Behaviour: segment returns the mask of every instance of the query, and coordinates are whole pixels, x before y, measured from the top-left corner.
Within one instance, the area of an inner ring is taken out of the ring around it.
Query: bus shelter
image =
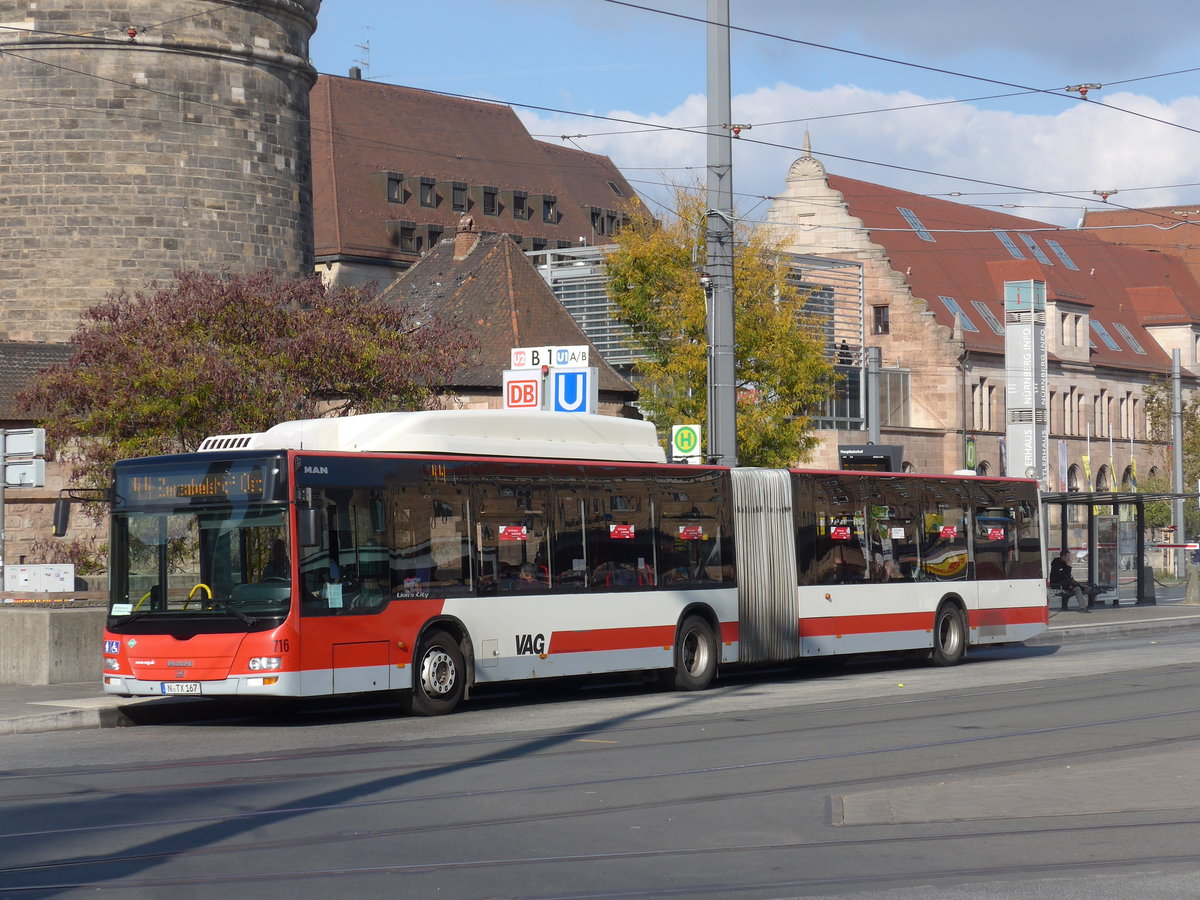
[[[1146,563],[1145,505],[1152,502],[1171,502],[1180,498],[1196,499],[1195,494],[1113,492],[1042,493],[1047,548],[1052,557],[1065,548],[1072,552],[1075,578],[1105,589],[1098,602],[1110,601],[1116,607],[1123,599],[1141,605],[1156,605],[1152,567]]]

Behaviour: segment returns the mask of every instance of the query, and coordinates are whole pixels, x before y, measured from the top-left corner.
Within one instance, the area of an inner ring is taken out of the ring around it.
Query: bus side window
[[[517,470],[512,473],[502,473],[479,479],[476,496],[478,507],[475,541],[480,593],[521,593],[528,589],[521,581],[522,565],[531,564],[540,590],[553,583],[554,573],[550,571],[550,563],[547,525],[550,493],[544,473]]]
[[[444,480],[435,481],[413,466],[405,469],[390,493],[391,513],[388,540],[388,585],[391,596],[402,599],[435,596],[461,596],[470,591],[468,552],[467,497],[463,487]]]

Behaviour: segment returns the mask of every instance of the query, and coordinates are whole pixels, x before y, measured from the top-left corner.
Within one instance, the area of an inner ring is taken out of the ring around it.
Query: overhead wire
[[[487,103],[499,103],[532,111],[634,125],[647,132],[671,131],[705,136],[709,134],[708,126],[677,126],[660,123],[641,122],[631,119],[563,109],[554,107],[510,101],[497,101],[493,99],[446,91],[429,91],[442,96]],[[895,164],[863,159],[820,150],[816,151],[825,157],[913,173],[989,186],[1006,188],[1004,192],[1035,196],[1041,195],[1058,197],[1084,203],[1092,202],[1090,198],[1074,196],[1072,192],[1050,191],[955,175]],[[1074,99],[1057,91],[1030,87],[978,76],[888,58],[801,40],[761,31],[730,25],[731,29],[756,35],[877,60],[1006,86],[1020,88],[1019,93],[1043,93]],[[93,78],[133,90],[138,90],[184,102],[202,104],[211,109],[235,112],[234,108],[210,101],[182,97],[175,93],[158,90],[147,85],[125,82],[89,72],[47,62],[17,53],[9,48],[0,48],[0,51],[16,58],[53,67],[72,74]],[[604,0],[613,4],[702,23],[707,23],[705,19],[653,8],[622,0]],[[747,135],[738,139],[746,143],[803,153],[804,148],[782,143],[761,140]],[[395,144],[385,141],[360,140],[362,144],[375,144],[383,149],[398,149]],[[810,118],[812,120],[887,111],[880,109]],[[1130,82],[1200,70],[1196,68],[1167,73],[1163,76],[1145,76],[1125,80]],[[916,105],[913,107],[941,105],[969,101],[948,100]],[[242,0],[227,0],[227,5],[248,9],[247,3]],[[740,194],[754,199],[781,199],[757,194]],[[304,120],[295,117],[281,116],[283,120],[292,119],[295,124],[307,121],[311,129],[311,120]],[[195,17],[200,13],[169,20],[160,24],[167,24]],[[807,119],[797,119],[766,123],[762,125],[787,124]],[[1135,209],[1119,203],[1108,203],[1107,206],[1130,210]],[[585,137],[589,135],[560,135],[565,140]],[[976,99],[994,99],[1000,97],[1015,96],[1020,94],[1006,94]],[[71,33],[47,31],[45,34],[71,36]],[[91,107],[82,108],[61,106],[57,108],[83,109],[94,111]],[[111,42],[122,46],[128,42],[115,40]],[[1197,129],[1180,126],[1189,131],[1200,133]],[[445,153],[446,157],[462,158],[455,154]],[[36,29],[13,29],[17,30],[42,32]],[[582,152],[588,152],[575,143],[575,147]],[[1099,103],[1107,109],[1120,109]],[[24,101],[7,100],[7,102],[19,103]],[[685,169],[705,167],[678,167]],[[1140,190],[1123,188],[1123,191]],[[12,26],[0,26],[0,28],[12,28]],[[638,133],[633,131],[624,133]]]

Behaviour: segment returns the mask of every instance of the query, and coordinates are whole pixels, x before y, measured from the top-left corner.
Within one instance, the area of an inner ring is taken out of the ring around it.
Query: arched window
[[[1067,485],[1067,492],[1078,492],[1081,488],[1081,477],[1082,473],[1080,468],[1077,464],[1073,464],[1068,468]]]
[[[1101,492],[1109,492],[1112,490],[1111,477],[1111,471],[1107,465],[1103,465],[1099,470],[1096,477],[1096,491]]]
[[[980,461],[976,467],[976,473],[981,476],[985,476],[989,474],[990,470],[990,464],[986,461]]]

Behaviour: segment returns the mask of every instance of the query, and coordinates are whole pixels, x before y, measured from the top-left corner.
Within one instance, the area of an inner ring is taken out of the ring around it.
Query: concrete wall
[[[107,610],[102,607],[77,609],[22,609],[0,608],[0,684],[26,684],[33,685],[99,681],[101,676],[102,636]]]

